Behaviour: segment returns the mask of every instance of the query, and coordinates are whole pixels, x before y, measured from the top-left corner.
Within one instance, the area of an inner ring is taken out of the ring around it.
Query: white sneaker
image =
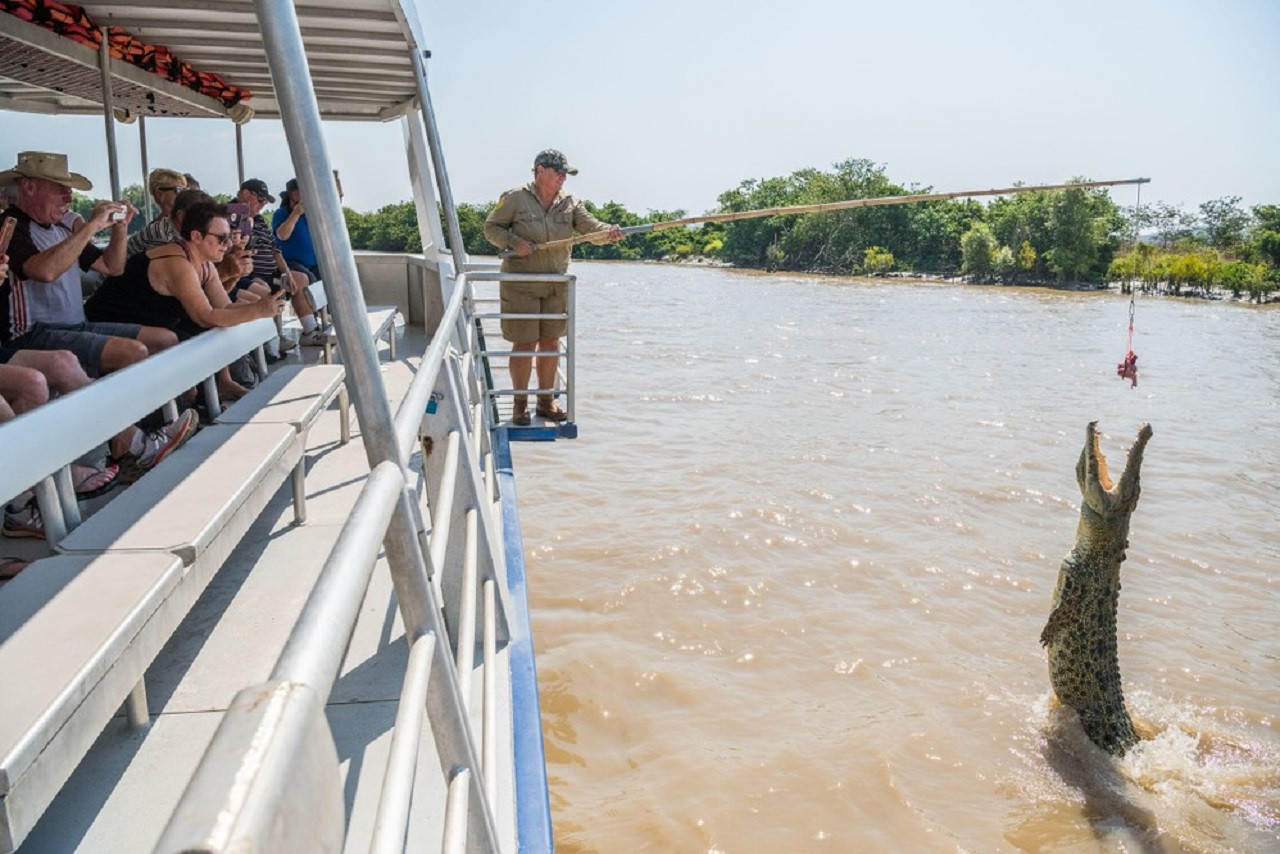
[[[298,339],[298,343],[307,346],[323,346],[329,341],[329,336],[318,328],[311,331],[301,333]]]
[[[187,409],[178,418],[161,428],[144,434],[142,452],[136,455],[129,453],[120,458],[120,471],[119,478],[126,483],[132,483],[144,473],[155,466],[194,435],[199,426],[199,415],[194,409]]]
[[[293,350],[297,347],[297,342],[293,339],[282,334],[279,338],[278,350],[282,354],[289,352]]]

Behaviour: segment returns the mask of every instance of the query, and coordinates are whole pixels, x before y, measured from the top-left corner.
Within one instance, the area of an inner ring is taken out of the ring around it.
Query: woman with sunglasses
[[[90,319],[160,326],[173,330],[182,341],[208,328],[231,326],[263,317],[272,317],[281,311],[282,304],[276,299],[239,299],[233,304],[222,287],[216,267],[230,247],[232,235],[225,205],[201,202],[187,209],[182,219],[179,239],[133,256],[120,276],[108,278],[85,304],[85,312]]]
[[[222,260],[233,240],[225,205],[202,202],[187,208],[180,222],[178,240],[141,252],[129,259],[122,275],[106,279],[85,304],[86,317],[106,321],[138,323],[171,329],[183,341],[209,328],[227,327],[265,317],[273,317],[282,311],[283,302],[272,297],[261,298],[245,291],[233,304],[223,285],[216,264]],[[221,400],[233,403],[247,392],[224,367],[216,376]]]

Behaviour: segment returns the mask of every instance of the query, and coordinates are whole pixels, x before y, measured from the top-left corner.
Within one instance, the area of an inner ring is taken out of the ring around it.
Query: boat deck
[[[122,713],[113,720],[21,847],[21,852],[136,851],[153,849],[235,693],[243,687],[266,681],[368,474],[368,463],[356,423],[350,444],[339,444],[339,415],[335,406],[324,413],[312,428],[307,441],[307,522],[295,526],[289,484],[282,486],[147,672],[150,726],[131,729]],[[326,708],[341,762],[347,821],[346,850],[368,850],[407,658],[402,625],[385,559],[380,557],[338,679]],[[407,850],[440,850],[446,786],[429,729],[424,728]],[[389,363],[383,347],[382,373],[393,410],[407,390],[420,358],[427,341],[420,329],[398,329],[397,360]],[[503,849],[516,849],[513,783],[509,766],[496,782],[495,815]],[[501,707],[510,708],[508,663],[505,645],[496,656]],[[9,540],[4,553],[40,554],[44,544]],[[301,348],[278,365],[318,359],[320,348]],[[511,744],[510,718],[499,715],[499,744]],[[470,686],[478,696],[483,666],[479,658]],[[420,473],[422,459],[415,453],[409,466]],[[112,499],[128,496],[128,488],[115,490]],[[473,732],[480,729],[473,711]]]

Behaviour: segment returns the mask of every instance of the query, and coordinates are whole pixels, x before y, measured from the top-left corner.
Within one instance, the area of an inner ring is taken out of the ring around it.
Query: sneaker
[[[297,347],[297,342],[293,339],[282,334],[279,338],[278,350],[280,354],[288,353]]]
[[[5,506],[3,525],[3,536],[13,538],[30,538],[45,539],[45,535],[42,518],[34,494],[24,503],[12,503]]]
[[[193,409],[187,409],[176,419],[158,430],[148,432],[143,436],[144,450],[139,454],[126,453],[119,459],[120,469],[120,479],[127,483],[132,483],[160,462],[189,439],[199,427],[199,414]]]
[[[311,331],[301,333],[298,339],[298,343],[307,346],[325,346],[330,337],[320,328]]]

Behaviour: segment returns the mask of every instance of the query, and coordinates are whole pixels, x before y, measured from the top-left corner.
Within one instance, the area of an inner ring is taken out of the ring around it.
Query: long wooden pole
[[[625,227],[621,229],[625,236],[640,234],[694,224],[732,221],[773,216],[826,212],[876,206],[895,205],[969,197],[1005,195],[1029,192],[1092,188],[1110,186],[1148,183],[1150,178],[1137,178],[1031,186],[1018,186],[1003,188],[867,198],[716,214]],[[534,245],[537,250],[569,246],[598,239],[604,232],[595,232]],[[511,257],[514,252],[501,253],[502,257]]]

